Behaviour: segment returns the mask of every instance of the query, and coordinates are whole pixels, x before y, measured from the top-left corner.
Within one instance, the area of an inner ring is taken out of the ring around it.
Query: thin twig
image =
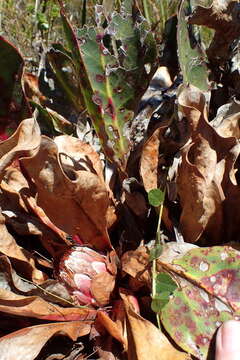
[[[44,292],[45,293],[51,296],[56,298],[57,299],[70,305],[75,307],[76,308],[87,308],[87,306],[86,305],[82,306],[78,305],[77,306],[73,303],[72,302],[65,299],[45,289],[39,285],[34,283],[33,282],[22,277],[18,275],[20,279],[28,283],[33,285],[37,288],[38,288]]]

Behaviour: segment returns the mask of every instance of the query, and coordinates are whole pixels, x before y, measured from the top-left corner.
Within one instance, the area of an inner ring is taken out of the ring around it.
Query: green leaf
[[[49,24],[47,20],[46,14],[45,14],[41,12],[37,12],[37,19],[38,25],[37,23],[39,30],[43,30],[44,31],[49,29]]]
[[[104,14],[106,18],[110,13],[112,13],[114,6],[114,4],[115,0],[103,0],[102,3],[103,8],[104,10]]]
[[[194,355],[197,359],[206,360],[208,355],[210,343],[218,327],[225,321],[233,318],[231,313],[231,309],[217,299],[211,297],[196,286],[190,283],[186,283],[181,289],[176,289],[166,304],[162,307],[160,315],[161,321],[165,329],[175,342],[184,350]]]
[[[19,107],[19,121],[29,116],[30,116],[30,109],[25,98],[22,88],[22,73],[24,62],[23,58],[16,48],[4,38],[0,36],[0,85],[1,89],[0,104],[0,117],[10,118],[11,106],[13,104],[17,107]]]
[[[197,87],[203,91],[208,91],[210,86],[208,80],[208,70],[206,64],[207,59],[206,55],[201,47],[199,42],[195,39],[194,35],[193,26],[187,23],[186,17],[191,10],[191,5],[190,0],[182,0],[179,10],[178,17],[178,26],[177,37],[178,49],[179,61],[180,65],[183,75],[183,79],[184,83],[188,84],[189,83]]]
[[[170,275],[162,272],[156,275],[153,282],[154,292],[153,290],[154,295],[152,298],[151,309],[157,313],[161,312],[162,308],[168,303],[170,295],[175,291],[178,286],[177,285],[172,279]]]
[[[67,120],[61,115],[51,109],[47,108],[44,108],[40,105],[35,102],[31,101],[31,104],[33,107],[38,109],[37,120],[43,134],[44,134],[48,136],[55,136],[60,134],[64,134],[71,135],[75,133],[75,126]]]
[[[156,245],[150,250],[149,256],[149,260],[150,262],[156,259],[161,255],[162,251],[162,245],[160,244]]]
[[[146,89],[155,70],[156,50],[156,44],[145,20],[136,21],[135,17],[122,9],[121,14],[113,13],[105,28],[101,28],[101,21],[94,27],[79,29],[76,35],[65,14],[62,6],[61,13],[64,29],[74,66],[76,78],[79,82],[82,104],[86,108],[101,142],[104,151],[109,160],[113,162],[123,171],[125,170],[129,148],[129,142],[125,135],[125,125],[133,119],[134,113],[142,95]],[[101,13],[104,7],[98,7],[98,18],[102,18]],[[150,73],[145,68],[146,64],[150,64]],[[128,0],[127,9],[132,2]]]
[[[240,252],[228,246],[215,246],[213,247],[192,249],[179,259],[174,261],[174,264],[181,266],[183,270],[192,281],[196,282],[209,293],[221,299],[232,308],[240,313],[240,292],[237,290],[240,283]]]
[[[209,347],[218,327],[226,320],[240,318],[240,294],[239,290],[240,278],[240,252],[229,246],[216,246],[212,247],[194,248],[186,252],[182,257],[178,257],[169,264],[169,258],[160,257],[158,261],[167,271],[167,267],[177,278],[179,287],[173,291],[167,303],[161,310],[161,320],[165,329],[175,342],[185,350],[201,360],[206,360],[209,352]],[[154,291],[159,296],[158,290],[164,292],[169,289],[169,285],[158,288],[158,282],[156,278]]]
[[[156,313],[160,313],[161,311],[167,303],[168,303],[170,294],[168,293],[164,294],[162,294],[158,296],[158,295],[153,298],[151,304],[151,309]]]
[[[148,192],[148,200],[151,206],[159,207],[162,203],[163,204],[165,196],[165,193],[159,189],[153,189]]]
[[[52,69],[62,89],[68,100],[74,107],[78,112],[82,112],[84,109],[78,82],[76,80],[74,73],[74,65],[73,61],[71,57],[71,53],[66,50],[62,45],[58,44],[53,44],[51,48],[47,54],[48,59]]]
[[[156,291],[160,296],[163,292],[164,294],[168,292],[169,294],[171,293],[178,287],[176,283],[173,281],[171,276],[167,273],[161,272],[163,273],[158,273],[155,280],[156,282]]]

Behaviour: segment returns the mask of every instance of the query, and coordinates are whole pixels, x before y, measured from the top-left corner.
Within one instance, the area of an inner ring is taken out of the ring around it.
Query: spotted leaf
[[[132,119],[141,97],[145,91],[155,70],[156,50],[156,44],[146,22],[143,18],[138,22],[132,14],[132,1],[125,1],[119,13],[113,12],[110,19],[104,19],[104,8],[98,4],[96,8],[96,27],[85,27],[75,32],[68,20],[62,6],[61,13],[63,24],[75,71],[76,78],[79,84],[81,100],[91,118],[94,127],[99,137],[106,156],[124,172],[130,145],[126,135],[125,127]],[[106,20],[107,26],[102,27],[103,20]]]

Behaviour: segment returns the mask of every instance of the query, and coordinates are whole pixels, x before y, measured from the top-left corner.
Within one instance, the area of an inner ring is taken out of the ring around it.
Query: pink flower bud
[[[109,302],[111,294],[114,288],[115,282],[116,267],[109,260],[107,256],[100,254],[92,249],[85,246],[76,246],[69,249],[64,253],[60,259],[58,267],[58,277],[66,286],[71,294],[77,301],[81,305],[105,306]]]

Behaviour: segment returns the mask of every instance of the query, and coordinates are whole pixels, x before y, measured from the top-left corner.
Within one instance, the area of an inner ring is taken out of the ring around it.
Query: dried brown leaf
[[[200,136],[195,140],[196,141],[183,151],[182,163],[179,169],[179,173],[177,181],[179,197],[182,208],[181,218],[180,219],[181,231],[186,242],[194,242],[198,240],[204,231],[211,232],[212,240],[216,242],[220,237],[222,224],[223,224],[222,204],[223,196],[215,181],[214,176],[217,164],[217,153],[210,147],[208,142]]]
[[[25,296],[16,294],[11,291],[1,288],[0,289],[0,311],[6,313],[21,316],[37,318],[42,320],[61,321],[82,320],[86,321],[87,320],[92,321],[96,316],[96,311],[91,309],[86,308],[68,307],[61,307],[55,304],[48,302],[37,296]]]
[[[40,129],[35,119],[31,118],[22,121],[15,132],[11,137],[4,141],[0,143],[0,179],[3,176],[2,171],[8,166],[16,159],[25,156],[31,156],[38,148],[40,144],[41,138],[40,133]]]
[[[117,340],[123,345],[126,350],[127,347],[127,339],[124,335],[122,326],[117,321],[113,321],[108,315],[101,311],[99,311],[97,315],[97,320],[107,331],[111,336]]]
[[[214,38],[207,52],[208,58],[213,61],[218,62],[220,60],[224,61],[228,58],[229,54],[230,45],[233,41],[239,37],[240,33],[240,27],[238,19],[239,13],[239,5],[237,1],[228,0],[226,1],[217,0],[213,0],[210,7],[197,6],[193,13],[189,18],[189,23],[192,24],[202,25],[206,26],[215,30]]]
[[[97,275],[92,279],[91,286],[91,291],[98,304],[103,305],[107,304],[110,302],[110,298],[115,285],[115,276],[112,275],[107,272],[102,272]],[[103,286],[104,283],[104,288]]]
[[[3,337],[0,340],[1,355],[2,359],[7,360],[15,360],[17,355],[17,360],[31,360],[35,359],[40,352],[42,348],[48,341],[48,340],[54,336],[61,335],[65,335],[69,337],[74,341],[79,337],[89,334],[91,327],[90,323],[86,322],[78,321],[71,321],[69,322],[53,323],[29,327],[20,330]]]
[[[96,153],[90,154],[89,146],[86,148],[85,144],[80,141],[69,136],[59,136],[60,140],[56,139],[56,143],[52,140],[43,136],[38,153],[33,157],[21,160],[28,174],[35,183],[38,192],[37,203],[38,207],[42,208],[52,223],[63,231],[71,235],[78,234],[81,240],[94,246],[99,249],[103,249],[111,247],[107,231],[107,221],[106,216],[109,204],[108,193],[102,178],[97,173],[101,173],[99,164],[94,165]],[[83,146],[82,152],[80,152],[81,146]],[[89,151],[85,155],[85,151]]]
[[[36,268],[35,264],[35,260],[33,256],[26,250],[18,245],[12,235],[8,231],[5,224],[5,219],[3,215],[0,215],[0,231],[1,235],[0,248],[0,252],[6,255],[12,259],[15,264],[16,268],[20,270],[22,274],[31,279],[37,283],[41,283],[46,280],[47,276],[41,271]]]
[[[18,168],[10,166],[3,171],[3,179],[0,186],[3,193],[0,199],[0,204],[7,223],[11,225],[19,235],[38,235],[43,245],[53,257],[69,243],[66,240],[67,234],[62,231],[53,224],[46,216],[41,208],[36,205],[36,200],[34,196],[34,190],[22,173]]]
[[[240,102],[234,99],[231,103],[224,104],[224,105],[219,108],[216,116],[214,120],[212,120],[211,124],[220,136],[225,137],[236,137],[238,140],[240,137]]]
[[[144,145],[143,147],[140,166],[140,172],[143,182],[145,189],[147,192],[153,189],[158,187],[159,183],[158,180],[159,154],[160,138],[160,134],[161,128],[158,128],[154,133],[147,141]]]
[[[13,211],[21,211],[28,212],[28,208],[25,203],[23,196],[33,196],[30,186],[28,182],[20,170],[11,166],[6,168],[3,172],[3,179],[0,185],[2,191],[6,198],[4,209],[7,209]]]
[[[187,119],[191,136],[189,144],[181,150],[182,158],[182,163],[178,170],[177,184],[182,212],[180,220],[181,230],[186,241],[191,242],[195,242],[203,235],[215,243],[219,243],[223,234],[222,229],[230,225],[226,221],[225,210],[229,203],[229,179],[236,184],[234,166],[237,154],[239,153],[239,145],[237,139],[233,137],[222,137],[217,132],[208,122],[207,117],[207,108],[204,94],[198,89],[191,85],[181,87],[178,100],[179,104],[179,112],[183,118]],[[234,226],[235,221],[231,218],[230,222]],[[230,238],[227,240],[234,240]]]
[[[126,312],[128,321],[127,322],[128,344],[128,360],[148,360],[150,355],[152,360],[185,360],[190,359],[189,355],[178,350],[170,343],[165,335],[156,327],[149,321],[145,319],[138,314],[134,311],[129,298],[127,294],[122,292],[121,296],[124,302]]]
[[[140,247],[133,251],[129,251],[125,253],[121,259],[122,270],[126,273],[130,275],[132,277],[137,279],[142,285],[146,284],[150,285],[151,283],[151,278],[149,264],[149,254],[147,248],[143,246],[140,246]]]

